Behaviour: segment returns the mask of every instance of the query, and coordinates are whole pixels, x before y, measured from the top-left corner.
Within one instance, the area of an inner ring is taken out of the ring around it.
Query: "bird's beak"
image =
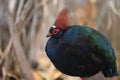
[[[48,33],[46,37],[50,37],[54,34],[49,33]]]

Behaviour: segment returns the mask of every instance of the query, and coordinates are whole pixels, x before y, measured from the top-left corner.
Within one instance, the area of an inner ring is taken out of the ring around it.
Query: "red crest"
[[[58,16],[55,22],[55,26],[58,27],[59,27],[64,30],[66,30],[68,27],[69,29],[69,27],[71,24],[71,18],[70,13],[68,9],[63,9]]]

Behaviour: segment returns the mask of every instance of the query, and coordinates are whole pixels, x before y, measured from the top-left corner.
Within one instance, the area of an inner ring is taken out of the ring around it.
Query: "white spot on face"
[[[54,25],[51,27],[56,28],[56,26]]]

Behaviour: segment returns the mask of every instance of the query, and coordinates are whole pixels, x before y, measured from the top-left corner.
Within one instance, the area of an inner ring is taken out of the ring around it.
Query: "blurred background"
[[[64,8],[68,8],[70,11],[72,16],[73,24],[86,25],[91,27],[103,33],[110,41],[111,42],[116,54],[117,58],[118,67],[120,70],[120,0],[0,0],[0,80],[33,80],[32,77],[34,77],[34,80],[80,80],[80,78],[78,77],[73,77],[65,75],[60,72],[55,68],[46,55],[45,50],[44,52],[45,45],[47,40],[46,35],[50,27],[54,22],[56,18],[60,11]],[[120,80],[120,76],[112,78],[105,79],[101,74],[98,74],[88,79],[89,80]],[[7,12],[5,7],[8,7]],[[27,77],[31,77],[30,79]]]

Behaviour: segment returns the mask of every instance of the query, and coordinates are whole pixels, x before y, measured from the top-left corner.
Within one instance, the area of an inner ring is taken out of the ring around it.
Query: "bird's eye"
[[[60,30],[59,28],[55,28],[54,30],[53,28],[52,34],[57,34],[61,31]]]

